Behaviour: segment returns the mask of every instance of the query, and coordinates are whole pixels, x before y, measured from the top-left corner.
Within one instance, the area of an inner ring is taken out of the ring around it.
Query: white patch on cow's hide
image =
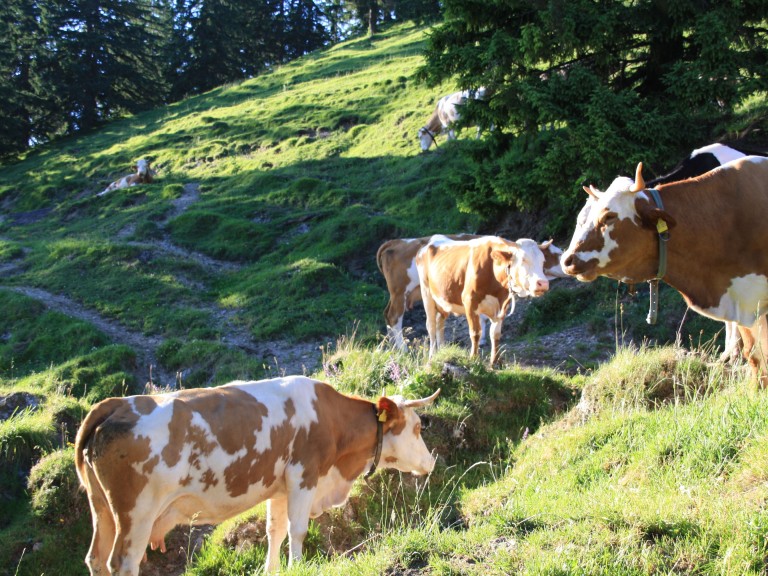
[[[337,507],[343,505],[347,500],[352,483],[343,477],[338,468],[332,466],[326,475],[318,479],[318,484],[315,492],[310,514],[310,517],[314,518],[319,516],[325,511],[333,507]],[[366,464],[366,468],[370,467],[370,462]]]
[[[735,321],[740,325],[750,327],[754,325],[756,318],[768,312],[768,279],[765,275],[749,274],[749,275],[732,279],[730,286],[722,297],[718,306],[713,308],[702,309],[692,306],[697,312],[714,319]]]
[[[450,312],[456,315],[463,315],[465,312],[463,305],[459,304],[454,304],[448,301],[436,294],[431,294],[434,301],[441,310]]]

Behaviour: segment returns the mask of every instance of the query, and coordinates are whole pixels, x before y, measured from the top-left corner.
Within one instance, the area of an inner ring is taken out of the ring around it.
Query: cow
[[[464,90],[443,96],[438,100],[434,111],[425,125],[420,128],[417,133],[422,151],[426,152],[436,140],[436,136],[447,130],[447,136],[449,140],[456,139],[454,126],[460,117],[459,109],[469,99],[484,100],[488,92],[483,86],[475,90]],[[481,131],[478,126],[478,136]]]
[[[376,257],[377,265],[385,280],[389,294],[389,300],[384,311],[388,334],[397,349],[404,350],[406,346],[403,334],[403,319],[405,312],[413,308],[414,304],[422,300],[418,273],[415,261],[416,255],[421,248],[428,243],[431,236],[417,238],[392,239],[385,242],[379,247]],[[570,277],[562,271],[560,264],[561,249],[554,245],[551,240],[539,246],[544,255],[544,273],[548,280]],[[445,236],[452,240],[468,240],[482,237],[474,234],[450,234]],[[479,344],[483,345],[486,339],[487,322],[481,321],[481,334]]]
[[[86,559],[91,575],[137,576],[147,546],[164,549],[164,535],[177,524],[212,524],[221,522],[266,500],[268,546],[266,572],[278,570],[280,545],[290,531],[290,563],[300,559],[309,519],[345,502],[355,478],[367,470],[370,475],[378,465],[417,475],[430,474],[436,462],[421,437],[421,422],[414,409],[432,404],[440,390],[425,399],[407,401],[398,396],[382,397],[375,402],[341,394],[326,383],[298,375],[260,381],[236,381],[216,388],[184,390],[161,394],[106,399],[92,408],[79,429],[75,445],[76,472],[88,495],[93,524],[93,539]]]
[[[768,328],[765,315],[768,303],[768,252],[762,248],[768,245],[768,228],[764,225],[768,210],[768,159],[756,156],[747,156],[727,163],[698,177],[659,185],[655,189],[662,204],[657,204],[642,178],[642,162],[637,166],[635,178],[618,177],[604,193],[592,187],[583,187],[589,196],[579,215],[572,240],[562,259],[563,271],[586,283],[602,276],[630,283],[662,279],[679,291],[690,308],[703,315],[718,320],[736,322],[744,344],[743,353],[762,385],[768,384],[764,354],[768,352]],[[659,272],[662,249],[666,252],[666,270]]]
[[[733,147],[719,143],[715,143],[693,150],[690,155],[673,168],[669,173],[647,181],[646,185],[650,188],[663,184],[698,176],[733,160],[744,157],[746,153]]]
[[[442,345],[445,319],[450,313],[466,315],[471,343],[471,357],[478,354],[480,331],[480,314],[487,316],[491,324],[491,341],[490,364],[495,365],[498,360],[498,350],[503,320],[516,295],[522,297],[539,297],[549,289],[549,282],[544,274],[544,255],[534,240],[524,239],[512,242],[499,237],[487,236],[465,241],[453,240],[443,235],[435,235],[417,252],[416,261],[430,342],[429,355],[431,359],[438,347]]]
[[[689,156],[682,161],[668,173],[646,182],[647,187],[652,188],[658,185],[698,176],[729,162],[748,155],[742,151],[730,146],[719,143],[714,143],[709,145],[693,150]],[[721,361],[735,361],[738,357],[741,345],[741,341],[736,322],[725,322],[725,342],[724,349],[720,357]]]
[[[145,184],[152,183],[156,172],[150,166],[150,162],[145,159],[139,159],[133,169],[135,173],[123,177],[113,182],[96,196],[102,196],[112,191],[144,183]]]

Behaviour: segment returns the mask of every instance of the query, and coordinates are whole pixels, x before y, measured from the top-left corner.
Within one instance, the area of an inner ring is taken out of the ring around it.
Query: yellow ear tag
[[[658,234],[659,233],[660,234],[665,232],[668,231],[668,226],[666,222],[662,219],[659,219],[656,224]]]
[[[387,412],[386,410],[382,410],[379,414],[378,419],[378,421],[383,423],[387,421]]]

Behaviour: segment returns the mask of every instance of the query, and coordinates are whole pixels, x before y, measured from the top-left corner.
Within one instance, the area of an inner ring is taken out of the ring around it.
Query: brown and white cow
[[[417,252],[430,241],[431,236],[426,237],[388,240],[379,247],[376,257],[378,267],[385,279],[389,295],[389,300],[384,311],[388,335],[398,349],[405,349],[405,341],[403,335],[403,319],[405,312],[412,309],[414,305],[422,300],[418,273],[415,260]],[[549,241],[539,246],[544,256],[544,273],[548,280],[570,277],[562,271],[560,263],[562,250]],[[452,240],[468,240],[482,237],[474,234],[450,234],[445,236]],[[481,329],[480,346],[485,342],[487,322],[481,321]]]
[[[86,561],[92,575],[137,576],[148,544],[163,549],[165,533],[178,524],[217,524],[267,499],[268,550],[266,571],[278,569],[280,545],[290,531],[290,562],[300,559],[309,519],[345,502],[354,479],[380,462],[382,466],[419,475],[431,473],[436,462],[420,435],[422,425],[414,409],[431,404],[440,392],[421,400],[407,401],[399,397],[381,397],[376,403],[341,394],[329,385],[300,375],[261,381],[238,381],[216,388],[187,390],[157,395],[106,399],[91,410],[78,431],[75,456],[77,473],[88,495],[93,521],[93,539]]]
[[[438,100],[434,111],[425,125],[418,130],[418,137],[422,151],[427,151],[436,140],[436,136],[447,130],[447,139],[452,140],[456,138],[454,126],[460,117],[460,109],[468,99],[484,100],[488,91],[482,87],[475,90],[464,90],[443,96]],[[478,126],[478,137],[481,132]]]
[[[466,315],[471,341],[471,356],[477,355],[480,335],[480,314],[487,316],[491,324],[491,346],[490,361],[492,365],[498,361],[498,348],[503,321],[516,295],[522,297],[539,297],[549,289],[549,282],[543,271],[544,255],[534,240],[524,239],[512,242],[499,237],[488,236],[458,242],[442,235],[435,235],[417,254],[416,261],[430,342],[430,359],[443,341],[445,319],[450,313]]]
[[[150,162],[145,159],[139,159],[133,169],[135,173],[123,177],[113,182],[104,190],[96,196],[102,196],[111,191],[144,183],[152,183],[156,172],[150,166]]]
[[[629,283],[648,281],[659,276],[659,230],[669,227],[666,271],[662,279],[680,292],[689,306],[701,314],[717,320],[737,322],[744,344],[743,352],[764,387],[768,382],[765,359],[768,348],[768,329],[765,314],[768,309],[768,228],[768,158],[748,156],[733,161],[695,178],[660,185],[656,188],[663,204],[663,209],[657,206],[646,188],[642,175],[642,164],[638,164],[635,180],[624,177],[617,178],[605,192],[585,187],[589,197],[579,216],[572,241],[562,260],[563,270],[583,281],[591,281],[601,275]]]

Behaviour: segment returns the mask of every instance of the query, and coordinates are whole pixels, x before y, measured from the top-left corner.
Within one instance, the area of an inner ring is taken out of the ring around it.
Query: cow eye
[[[431,423],[431,419],[427,416],[420,416],[421,428],[423,430],[427,429],[430,427]]]
[[[618,219],[617,214],[612,212],[606,214],[602,217],[600,222],[601,226],[609,226],[615,223]]]

